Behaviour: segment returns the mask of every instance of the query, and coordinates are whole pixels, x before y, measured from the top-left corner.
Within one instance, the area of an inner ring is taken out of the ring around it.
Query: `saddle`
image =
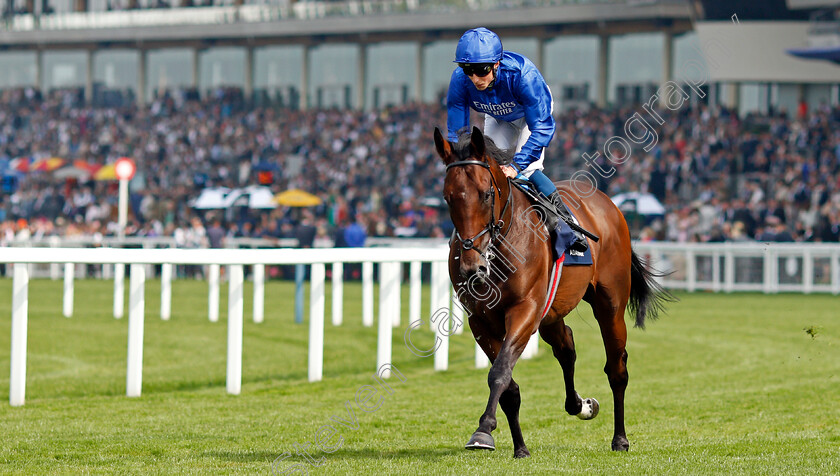
[[[592,260],[591,253],[588,248],[584,253],[569,251],[571,244],[575,242],[576,238],[575,234],[572,228],[573,226],[586,235],[592,235],[587,231],[582,229],[577,221],[577,219],[568,207],[566,207],[575,223],[569,223],[561,219],[554,230],[549,230],[552,242],[553,255],[553,260],[557,260],[563,257],[562,263],[566,265],[592,265]],[[541,202],[539,195],[529,180],[516,178],[509,178],[510,183],[524,193],[531,203],[536,205]]]

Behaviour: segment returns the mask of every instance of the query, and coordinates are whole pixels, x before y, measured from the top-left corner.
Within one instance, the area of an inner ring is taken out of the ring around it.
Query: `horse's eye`
[[[489,202],[492,198],[493,194],[493,190],[491,189],[484,193],[484,197],[483,197],[485,202]]]

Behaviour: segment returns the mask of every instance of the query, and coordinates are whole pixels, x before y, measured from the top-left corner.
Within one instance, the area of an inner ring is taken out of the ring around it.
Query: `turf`
[[[522,427],[532,458],[514,461],[507,422],[500,410],[495,452],[469,452],[461,449],[476,426],[487,399],[486,370],[474,369],[474,345],[468,332],[452,338],[449,371],[433,372],[433,360],[409,353],[403,339],[405,324],[394,332],[393,363],[406,379],[390,378],[391,395],[372,379],[376,362],[376,329],[361,326],[360,285],[348,282],[345,291],[345,325],[332,327],[328,287],[324,381],[307,382],[307,326],[293,323],[293,284],[271,280],[266,289],[266,322],[254,325],[247,298],[242,393],[235,397],[225,392],[226,331],[226,288],[222,288],[220,322],[207,322],[207,284],[182,280],[174,282],[172,320],[159,319],[159,282],[148,281],[145,326],[143,394],[139,399],[125,397],[127,320],[111,317],[112,283],[98,280],[77,281],[75,316],[61,317],[61,281],[35,280],[30,283],[30,300],[26,405],[17,409],[0,403],[0,472],[23,474],[271,474],[273,462],[285,452],[291,456],[274,464],[277,472],[300,470],[315,474],[839,474],[840,465],[840,297],[822,295],[680,294],[680,302],[669,306],[669,314],[644,330],[630,329],[628,346],[630,379],[626,409],[630,453],[611,453],[612,396],[603,371],[603,347],[588,305],[581,306],[566,319],[575,332],[578,355],[576,381],[580,394],[600,399],[601,415],[587,423],[564,413],[561,371],[543,342],[537,359],[520,362],[514,373],[522,389]],[[0,369],[9,369],[11,280],[0,280]],[[384,396],[378,409],[365,413],[356,406],[355,395],[373,384]],[[341,446],[330,454],[314,448],[319,429],[331,423],[339,433],[322,435],[322,446]],[[433,341],[425,325],[414,336],[418,347]],[[356,424],[345,426],[333,420],[351,418],[344,403],[350,402]],[[8,379],[0,380],[0,397],[8,395]],[[404,288],[403,309],[407,316],[407,292]]]

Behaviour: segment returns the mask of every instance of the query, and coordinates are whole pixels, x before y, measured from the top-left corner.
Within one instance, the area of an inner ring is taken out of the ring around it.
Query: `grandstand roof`
[[[602,0],[597,2],[481,11],[469,10],[443,12],[425,11],[402,13],[339,16],[295,15],[284,17],[266,5],[248,5],[240,7],[224,7],[61,14],[41,16],[37,25],[19,17],[4,31],[0,31],[0,42],[5,49],[114,47],[139,46],[149,47],[178,46],[194,43],[198,46],[240,44],[244,42],[255,45],[284,43],[319,44],[326,42],[432,41],[456,38],[465,30],[478,25],[487,26],[506,36],[554,37],[564,34],[614,34],[671,29],[675,33],[690,30],[690,9],[687,3],[666,1],[639,4],[609,0]]]

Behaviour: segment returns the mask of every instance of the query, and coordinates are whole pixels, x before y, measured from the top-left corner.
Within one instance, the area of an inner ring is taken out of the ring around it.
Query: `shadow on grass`
[[[367,459],[390,458],[409,458],[413,459],[424,458],[436,458],[464,452],[462,448],[426,448],[412,449],[406,448],[397,450],[381,451],[369,449],[347,450],[340,450],[331,454],[325,454],[326,458],[347,459]]]
[[[143,392],[148,394],[157,393],[167,393],[187,391],[195,391],[219,388],[226,388],[227,383],[226,377],[222,376],[203,380],[194,380],[176,383],[164,381],[159,381],[144,383],[143,388]],[[286,384],[291,383],[298,384],[307,383],[308,374],[306,370],[292,372],[285,374],[272,374],[256,376],[250,378],[242,377],[241,385],[252,384]],[[265,393],[265,389],[261,392]]]
[[[230,451],[206,451],[202,453],[203,457],[219,460],[246,462],[255,462],[262,461],[270,463],[280,456],[279,453],[266,451],[240,452]],[[300,458],[301,462],[305,462],[305,458]]]
[[[323,456],[327,463],[332,459],[352,459],[356,460],[388,458],[409,459],[438,458],[466,451],[458,448],[438,448],[436,449],[404,449],[388,451],[379,451],[367,449],[353,450],[340,450],[331,454],[313,450],[311,456],[317,459]],[[261,451],[245,452],[223,451],[206,451],[202,453],[203,457],[223,460],[248,462],[253,461],[264,461],[271,463],[284,453]],[[310,464],[306,457],[294,455],[284,460],[285,464],[303,463]]]

